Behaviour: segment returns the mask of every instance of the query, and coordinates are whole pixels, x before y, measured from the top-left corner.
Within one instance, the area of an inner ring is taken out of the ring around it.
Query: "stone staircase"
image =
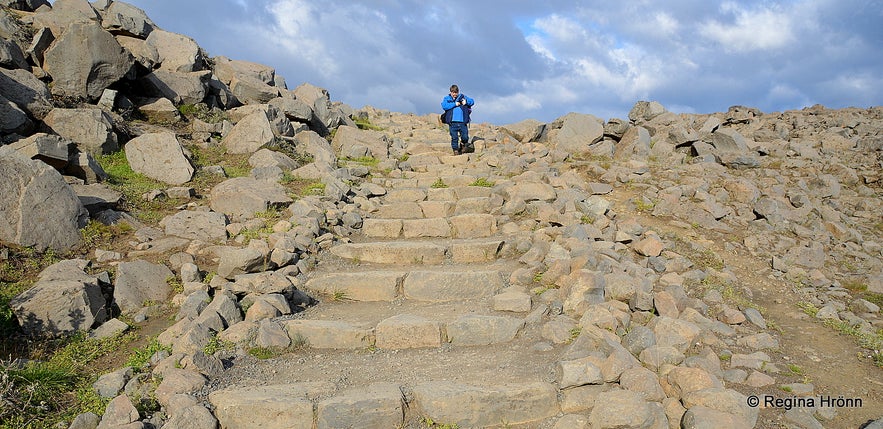
[[[260,427],[311,427],[315,419],[319,428],[358,427],[370,428],[427,427],[533,427],[560,412],[559,391],[553,379],[561,348],[542,338],[540,325],[549,309],[546,304],[532,304],[532,296],[524,287],[509,287],[509,275],[521,266],[516,242],[500,230],[497,219],[504,199],[487,186],[471,186],[477,179],[496,180],[490,169],[473,155],[450,155],[446,143],[437,143],[432,150],[409,158],[422,166],[408,178],[375,178],[372,182],[386,190],[383,195],[361,203],[371,209],[362,223],[361,234],[328,249],[301,289],[319,302],[302,313],[278,321],[305,361],[334,361],[366,375],[337,377],[340,367],[324,377],[297,370],[260,387],[233,387],[210,394],[216,415],[223,427],[245,427],[260,422]],[[250,413],[223,412],[233,408],[249,407]],[[285,421],[284,426],[273,426],[273,421]]]

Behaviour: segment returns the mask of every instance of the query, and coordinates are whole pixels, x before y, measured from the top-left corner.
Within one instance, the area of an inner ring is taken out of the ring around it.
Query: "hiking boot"
[[[454,155],[458,155],[462,154],[462,153],[460,148],[455,148],[454,147],[453,152]]]

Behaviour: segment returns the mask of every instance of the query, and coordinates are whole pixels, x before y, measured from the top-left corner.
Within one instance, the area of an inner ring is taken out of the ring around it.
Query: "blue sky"
[[[625,118],[636,101],[657,101],[673,112],[708,113],[725,111],[734,104],[755,107],[767,113],[822,104],[831,108],[876,106],[883,104],[883,0],[761,0],[712,2],[707,0],[631,1],[461,1],[376,0],[357,2],[337,0],[130,0],[163,29],[190,36],[211,55],[258,62],[274,67],[292,89],[304,81],[328,89],[333,99],[357,108],[367,105],[394,111],[423,114],[440,111],[439,103],[453,82],[476,101],[473,120],[501,125],[531,118],[547,122],[571,112],[588,113],[604,119]]]

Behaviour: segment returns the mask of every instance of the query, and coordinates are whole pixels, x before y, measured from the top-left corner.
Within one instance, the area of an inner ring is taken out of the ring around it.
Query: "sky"
[[[570,112],[591,114],[603,119],[626,118],[637,101],[656,101],[675,113],[720,113],[735,105],[754,107],[766,113],[802,108],[818,104],[831,108],[883,106],[883,0],[752,0],[742,1],[672,0],[575,1],[571,0],[523,1],[448,0],[441,2],[408,0],[128,0],[143,10],[160,28],[192,37],[209,55],[256,62],[273,67],[291,89],[305,82],[327,89],[333,99],[358,109],[367,105],[380,109],[421,115],[441,111],[440,103],[453,83],[474,100],[473,121],[503,125],[531,118],[547,123]]]

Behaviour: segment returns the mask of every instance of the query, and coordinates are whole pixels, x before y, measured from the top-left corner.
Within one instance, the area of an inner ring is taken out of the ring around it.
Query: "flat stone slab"
[[[375,341],[374,329],[357,326],[341,321],[311,320],[295,320],[283,321],[283,326],[294,344],[303,343],[310,348],[348,349],[367,348],[373,346]]]
[[[335,255],[342,258],[374,263],[407,265],[412,264],[440,264],[445,261],[446,247],[431,243],[399,242],[378,242],[376,243],[349,243],[336,246],[331,248],[331,252]]]
[[[465,240],[453,242],[450,247],[451,260],[456,263],[469,263],[490,262],[496,260],[505,240],[497,239],[477,239],[475,240]]]
[[[379,322],[376,328],[376,347],[383,349],[402,349],[432,347],[439,347],[442,342],[442,331],[439,323],[420,316],[405,314],[390,317]]]
[[[420,301],[441,302],[480,298],[492,296],[494,292],[505,286],[502,276],[499,271],[464,271],[460,272],[442,271],[412,271],[405,278],[403,284],[403,293],[406,298]]]
[[[455,345],[466,345],[468,346],[498,344],[512,341],[524,325],[524,321],[518,318],[499,316],[470,314],[462,316],[456,320],[446,325],[446,331],[451,343]]]
[[[342,299],[358,301],[391,301],[398,297],[399,286],[405,277],[405,272],[390,272],[374,271],[368,272],[333,273],[326,274],[320,277],[309,279],[303,287],[306,291],[324,295],[333,295],[338,296]]]
[[[419,414],[434,421],[461,427],[497,427],[503,424],[517,425],[538,422],[558,414],[559,408],[556,387],[550,383],[538,382],[499,386],[486,386],[482,387],[442,381],[422,384],[413,387],[414,403]]]
[[[354,428],[358,427],[371,428],[397,428],[402,426],[404,421],[404,402],[403,395],[399,386],[391,383],[376,383],[364,388],[356,389],[323,401],[318,404],[317,411],[317,429]]]
[[[259,427],[265,429],[312,429],[314,420],[313,399],[321,395],[333,392],[334,386],[329,383],[297,383],[265,386],[233,387],[213,392],[209,396],[209,401],[215,408],[214,412],[221,428],[232,429],[247,429]]]

